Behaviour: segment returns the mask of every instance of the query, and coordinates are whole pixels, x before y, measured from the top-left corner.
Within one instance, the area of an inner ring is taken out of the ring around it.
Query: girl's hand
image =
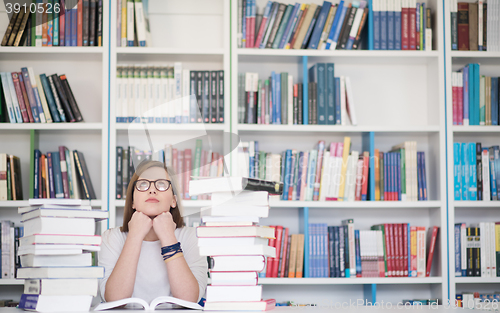
[[[174,221],[170,212],[164,212],[156,216],[153,220],[153,228],[156,234],[160,240],[163,247],[164,246],[171,245],[177,243],[177,240],[174,232],[176,228],[176,225]]]
[[[141,238],[142,241],[147,234],[148,234],[151,229],[153,225],[153,222],[150,217],[141,212],[137,211],[135,211],[132,216],[131,219],[128,224],[129,229],[129,233],[140,238]]]

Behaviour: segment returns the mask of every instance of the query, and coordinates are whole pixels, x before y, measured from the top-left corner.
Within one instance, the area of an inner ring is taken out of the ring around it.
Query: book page
[[[201,306],[196,303],[191,302],[173,297],[167,296],[162,296],[156,298],[152,300],[150,304],[150,308],[154,310],[159,304],[166,303],[176,304],[186,308],[200,310],[204,309]]]
[[[97,311],[110,309],[114,308],[128,304],[137,304],[143,306],[145,310],[150,310],[150,306],[147,303],[147,302],[142,299],[138,298],[126,298],[128,299],[123,299],[110,302],[106,302],[99,304],[96,308],[95,306],[94,311]]]

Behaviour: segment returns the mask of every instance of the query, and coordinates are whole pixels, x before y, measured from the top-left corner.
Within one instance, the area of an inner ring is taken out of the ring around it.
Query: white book
[[[482,160],[482,168],[483,190],[483,201],[490,201],[491,197],[490,186],[490,176],[489,155],[489,149],[484,149],[481,154]]]
[[[266,226],[238,226],[218,227],[198,226],[196,231],[198,238],[205,237],[244,237],[255,236],[267,238],[275,238],[274,228]]]
[[[357,163],[359,158],[359,152],[357,151],[352,151],[350,157],[349,155],[348,171],[347,169],[346,180],[346,191],[347,191],[344,196],[344,201],[354,201],[355,199],[356,174]]]
[[[183,110],[184,106],[183,107],[182,92],[182,63],[180,62],[175,62],[174,65],[174,91],[175,105],[174,103],[175,111],[175,122],[178,123],[182,123]]]
[[[204,207],[200,209],[201,213],[201,216],[236,216],[244,216],[269,217],[269,206],[259,206],[241,204],[237,206],[229,205],[221,205],[208,207]]]
[[[340,79],[340,83],[341,103],[341,125],[344,126],[348,125],[347,102],[346,95],[346,90],[345,77],[341,75]]]
[[[134,0],[135,6],[135,20],[137,33],[137,37],[139,45],[139,46],[144,47],[146,46],[146,27],[144,17],[143,7],[142,0]]]
[[[356,11],[355,15],[349,35],[349,37],[356,38],[357,32],[358,32],[362,17],[364,12],[364,8],[366,4],[364,2],[360,2],[360,4],[357,10]],[[389,0],[387,1],[388,7],[388,11],[394,11],[394,2],[397,0]]]
[[[95,222],[93,218],[73,218],[39,217],[24,221],[24,235],[27,236],[35,234],[52,234],[75,235],[95,235]]]
[[[35,97],[36,105],[39,114],[40,122],[42,123],[46,123],[45,115],[43,110],[41,101],[37,86],[36,80],[35,78],[36,76],[32,67],[28,67],[28,71],[30,79],[30,83],[32,87],[34,96]]]
[[[133,75],[134,89],[134,108],[132,112],[133,122],[135,122],[140,121],[142,114],[142,99],[143,93],[141,90],[141,64],[135,64],[133,68],[134,76]]]
[[[268,245],[268,239],[260,237],[233,237],[211,238],[205,238],[201,237],[203,238],[198,238],[198,247],[219,247],[242,246],[266,245]]]
[[[9,230],[10,234],[9,244],[11,253],[9,255],[10,260],[9,265],[9,278],[15,278],[15,265],[16,261],[15,246],[15,230],[13,226],[14,225],[12,225]]]
[[[483,277],[487,277],[486,253],[486,242],[485,238],[486,232],[486,227],[484,222],[480,222],[476,227],[478,227],[479,231],[479,238],[480,244],[479,242],[480,254],[480,261],[481,271],[480,276]]]
[[[248,226],[255,225],[259,223],[259,217],[253,216],[205,216],[201,215],[201,222],[205,224],[205,226],[229,226],[233,225],[238,226]]]
[[[421,229],[417,227],[417,277],[425,277],[426,273],[426,243],[425,228]]]
[[[40,312],[84,312],[88,312],[90,309],[93,297],[90,295],[67,295],[63,296],[59,295],[41,295],[23,294],[20,301],[19,308],[22,309]]]
[[[162,97],[162,90],[161,71],[161,67],[157,66],[154,66],[154,109],[155,123],[161,123],[162,121],[162,102],[163,104]]]
[[[189,122],[190,114],[190,103],[191,99],[190,92],[190,71],[187,69],[183,69],[182,72],[182,123],[187,123]]]
[[[135,19],[134,8],[134,1],[132,0],[128,0],[127,3],[127,46],[134,46],[135,35],[134,28]]]
[[[244,271],[255,271],[259,272],[263,270],[265,266],[266,259],[263,255],[241,256],[236,256],[231,255],[227,256],[212,256],[210,260],[210,268],[212,272],[217,271],[239,272]]]
[[[482,51],[483,49],[483,4],[483,0],[478,0],[478,43],[478,47],[479,51]]]
[[[161,86],[161,109],[162,123],[168,123],[169,115],[169,106],[170,96],[169,87],[168,72],[168,68],[167,66],[163,66],[162,65],[160,74]]]
[[[319,194],[319,201],[325,201],[326,197],[327,192],[328,193],[330,182],[330,174],[329,172],[331,165],[330,151],[326,151],[326,149],[325,148],[323,159],[323,163],[322,167],[321,178]]]
[[[211,284],[213,286],[241,286],[247,285],[251,286],[253,285],[257,285],[258,277],[256,272],[210,272]]]
[[[92,253],[79,253],[77,254],[73,254],[59,255],[61,254],[51,255],[47,254],[41,255],[30,254],[20,255],[21,267],[26,267],[61,266],[92,266]]]
[[[412,176],[413,180],[413,189],[412,193],[413,197],[413,201],[418,201],[418,177],[417,152],[417,143],[416,141],[412,141],[412,146],[413,170]]]
[[[39,74],[38,76],[37,74],[35,78],[36,79],[37,87],[40,97],[41,102],[45,117],[47,123],[51,123],[53,122],[46,98],[44,90],[42,86],[42,85]]]
[[[336,156],[335,173],[334,175],[335,179],[336,180],[334,185],[332,197],[335,199],[339,199],[341,181],[342,177],[341,174],[342,170],[343,158],[342,156]]]
[[[1,75],[2,84],[5,97],[5,99],[7,111],[9,118],[9,122],[12,123],[17,123],[17,119],[14,110],[11,93],[10,92],[8,76],[11,73],[7,72],[2,72]],[[22,122],[22,119],[21,121],[18,122]]]
[[[466,228],[466,224],[464,223],[462,223],[461,228],[461,239],[460,237],[461,245],[461,267],[462,273],[466,272],[467,270],[467,247],[466,245],[467,241]]]
[[[17,279],[28,279],[61,278],[104,278],[104,267],[94,266],[90,266],[88,267],[25,267],[17,269]]]
[[[482,229],[481,232],[481,248],[482,250],[484,246],[485,276],[486,277],[493,277],[491,272],[490,253],[491,253],[490,248],[490,231],[492,231],[490,228],[490,222],[484,222],[484,233]],[[481,251],[481,257],[483,253]],[[484,243],[483,245],[483,241],[484,239]]]
[[[490,231],[489,250],[489,254],[491,269],[491,277],[496,277],[497,275],[496,260],[496,237],[495,224],[494,222],[490,222]]]
[[[169,106],[168,110],[169,116],[168,114],[169,122],[170,123],[174,123],[175,121],[175,117],[177,112],[176,97],[176,91],[175,74],[175,70],[174,66],[169,66],[168,69],[167,73],[168,77],[167,76],[168,86],[168,106]]]
[[[38,208],[22,214],[21,221],[24,222],[31,219],[39,217],[50,217],[73,218],[87,218],[96,219],[97,221],[109,218],[109,212],[101,210],[87,210],[65,209],[54,209]]]
[[[34,199],[29,199],[27,203],[31,206],[39,206],[54,205],[58,205],[62,206],[67,207],[75,206],[76,209],[80,209],[78,208],[83,205],[87,206],[91,203],[90,202],[89,200],[77,199],[64,199],[58,198],[60,199],[52,198],[38,198]]]
[[[293,125],[293,112],[294,114],[293,105],[294,94],[293,89],[293,77],[292,75],[288,75],[288,100],[287,119],[288,125]]]
[[[121,77],[121,85],[120,89],[121,93],[120,98],[120,110],[119,114],[120,120],[121,123],[125,123],[128,122],[128,104],[130,91],[129,93],[128,75],[129,73],[128,69],[128,65],[124,65],[122,66]]]
[[[116,81],[116,96],[115,107],[116,121],[117,123],[122,122],[123,122],[123,115],[122,117],[123,109],[123,97],[122,99],[123,93],[122,71],[122,66],[117,66],[116,74],[117,72]]]
[[[76,171],[76,165],[74,159],[74,155],[73,153],[69,153],[70,157],[71,167],[71,179],[74,187],[73,190],[73,197],[75,198],[70,200],[80,200],[81,194],[80,188],[78,186],[79,182],[78,181],[78,175]],[[45,160],[46,164],[46,169],[47,167],[47,161],[48,163],[47,157]],[[46,180],[46,184],[49,184],[49,180],[47,178]]]
[[[81,295],[97,296],[98,286],[98,279],[31,279],[25,280],[24,289],[24,294],[58,296]]]
[[[136,91],[135,89],[134,68],[133,64],[128,67],[128,79],[127,77],[128,85],[127,106],[127,111],[128,115],[127,118],[127,122],[131,122],[133,120],[135,112],[135,95]]]
[[[29,254],[42,255],[70,254],[65,252],[66,250],[79,251],[78,253],[82,253],[82,251],[100,251],[100,246],[90,245],[83,245],[61,244],[36,244],[34,245],[20,246],[17,251],[18,255],[25,255]]]
[[[425,51],[432,51],[432,45],[433,33],[432,28],[426,28],[425,31]]]
[[[136,117],[140,117],[141,122],[143,122],[147,123],[148,121],[148,113],[149,105],[148,92],[147,65],[141,65],[139,69],[140,69],[140,78],[139,76],[140,84],[139,93],[140,109],[140,113],[141,114]]]
[[[228,301],[260,301],[262,298],[262,285],[257,285],[255,286],[207,286],[206,299],[207,302]]]
[[[147,76],[147,99],[148,97],[147,113],[148,123],[154,123],[155,117],[155,105],[157,101],[156,100],[155,87],[154,66],[155,65],[148,65]]]
[[[17,95],[13,81],[12,74],[13,73],[8,73],[7,75],[7,79],[10,91],[12,106],[14,110],[14,114],[16,118],[17,123],[23,123],[20,107],[18,100]],[[15,75],[19,76],[16,72]]]
[[[347,113],[350,119],[351,125],[357,125],[356,108],[355,110],[354,96],[353,94],[351,82],[349,77],[345,77],[346,91],[346,99],[347,97],[346,107]],[[363,12],[362,10],[358,10],[358,12]]]
[[[257,245],[245,246],[240,245],[236,246],[199,246],[199,254],[202,256],[225,255],[263,255],[267,257],[276,257],[276,252],[275,248],[267,245]]]
[[[176,305],[187,308],[199,310],[203,310],[203,307],[195,303],[180,299],[169,296],[161,296],[152,300],[149,304],[144,300],[140,298],[130,298],[109,302],[105,302],[100,304],[94,308],[94,311],[98,311],[110,309],[118,307],[125,305],[129,308],[143,307],[147,311],[155,310],[157,306],[164,304],[171,304]]]

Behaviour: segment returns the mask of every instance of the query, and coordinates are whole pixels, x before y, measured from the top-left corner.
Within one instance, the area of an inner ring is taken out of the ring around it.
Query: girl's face
[[[159,167],[151,167],[143,172],[135,184],[134,189],[132,208],[145,214],[152,218],[164,212],[169,212],[171,207],[176,207],[176,198],[173,194],[173,190],[170,182],[170,178],[165,170]],[[136,188],[138,187],[146,191],[140,191]],[[160,191],[168,188],[166,191]]]

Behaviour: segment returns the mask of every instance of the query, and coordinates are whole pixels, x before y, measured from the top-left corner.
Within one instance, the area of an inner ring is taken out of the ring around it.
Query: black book
[[[217,121],[217,108],[218,82],[217,75],[218,71],[211,71],[210,74],[210,86],[209,90],[210,98],[209,100],[210,104],[210,110],[209,115],[210,123],[216,123]]]
[[[466,267],[467,271],[467,275],[465,276],[474,276],[474,263],[473,252],[475,249],[473,248],[474,244],[474,238],[475,230],[473,233],[473,228],[471,227],[467,227],[466,230],[467,233],[466,238],[466,249],[467,265]]]
[[[304,124],[303,119],[303,84],[299,83],[298,86],[298,124]]]
[[[62,108],[63,108],[65,116],[66,116],[66,121],[71,122],[75,122],[75,118],[72,111],[67,97],[64,91],[61,80],[57,74],[54,74],[49,77],[51,77],[60,100]]]
[[[369,9],[367,8],[365,8],[363,14],[359,27],[358,31],[355,38],[352,48],[352,50],[357,50],[363,33],[364,27],[368,18],[368,13]]]
[[[17,13],[14,12],[11,18],[6,31],[2,40],[1,45],[2,46],[6,46],[12,33],[15,23],[19,14],[19,12]]]
[[[83,153],[75,150],[73,152],[78,175],[80,179],[84,198],[89,200],[92,199],[96,199],[96,197],[92,184],[88,170]]]
[[[32,22],[31,15],[28,19],[26,26],[26,32],[25,30],[26,35],[26,39],[25,46],[30,46],[32,45],[31,40],[31,34],[32,30],[31,23]]]
[[[97,19],[96,24],[97,22],[96,30],[97,30],[95,46],[102,46],[102,34],[103,10],[103,4],[102,0],[98,0],[97,11]]]
[[[354,20],[357,11],[357,7],[351,7],[349,11],[349,13],[346,26],[344,31],[342,32],[342,36],[340,42],[338,42],[337,46],[338,48],[340,43],[340,49],[345,49]]]
[[[477,181],[477,200],[479,201],[483,200],[483,187],[482,166],[482,147],[480,142],[476,143],[476,169],[477,177],[476,175]]]
[[[220,123],[224,123],[224,72],[223,70],[219,70],[217,80],[218,78],[218,89],[217,93],[218,97],[217,100],[218,104],[217,115],[218,119],[217,122]]]
[[[82,34],[82,45],[85,46],[89,46],[89,35],[90,17],[89,19],[90,11],[90,0],[79,0],[84,2],[82,2],[83,11],[82,13],[83,17]]]
[[[341,47],[341,43],[347,31],[347,36],[348,34],[347,30],[348,26],[349,20],[351,16],[351,12],[354,10],[355,12],[355,8],[354,8],[350,5],[349,4],[342,26],[341,31],[339,35],[336,48],[337,50],[342,49]],[[352,19],[351,21],[351,26],[352,24]]]
[[[134,154],[135,150],[133,146],[129,146],[128,149],[128,178],[127,182],[129,182],[132,178],[133,174],[135,173],[134,162]]]
[[[123,175],[122,168],[123,163],[122,160],[123,149],[121,146],[117,146],[116,149],[116,199],[122,199],[122,179]]]
[[[48,80],[51,91],[51,93],[53,96],[55,104],[61,120],[61,122],[69,122],[69,120],[66,116],[61,103],[56,87],[53,77],[54,76],[46,76],[47,80]],[[57,73],[53,75],[57,76]]]
[[[83,118],[80,111],[75,99],[68,81],[65,75],[61,75],[60,78],[64,91],[65,92],[70,105],[71,109],[76,121],[78,122],[83,121]]]
[[[313,94],[312,87],[313,83],[308,83],[308,120],[307,118],[309,126],[311,123],[312,125],[312,114],[313,98]]]
[[[202,84],[202,114],[203,122],[205,123],[209,123],[210,121],[210,72],[208,71],[203,71]]]
[[[473,263],[474,261],[474,276],[479,277],[481,277],[481,260],[480,245],[481,247],[480,240],[480,227],[475,227],[475,232],[474,241],[475,241],[473,254],[474,258]]]
[[[315,82],[313,83],[312,84],[312,111],[311,113],[312,117],[311,124],[312,124],[316,125],[318,120],[317,115],[318,110],[317,109],[317,83]]]
[[[302,44],[301,49],[305,49],[308,45],[309,40],[311,36],[320,11],[321,11],[322,6],[317,6],[316,10],[310,24],[305,36]]]
[[[95,46],[96,38],[96,26],[97,4],[97,0],[90,0],[89,19],[89,46]]]
[[[21,25],[24,18],[25,14],[23,10],[21,10],[18,15],[13,27],[12,32],[7,43],[7,46],[14,46],[14,43]]]
[[[197,123],[202,123],[203,121],[203,113],[202,109],[203,105],[202,106],[203,90],[203,71],[197,71],[196,84],[197,85],[196,90],[196,96],[199,114],[197,114]]]
[[[128,188],[129,178],[128,174],[129,160],[129,152],[128,148],[124,148],[122,151],[122,199],[126,199],[127,190]]]

